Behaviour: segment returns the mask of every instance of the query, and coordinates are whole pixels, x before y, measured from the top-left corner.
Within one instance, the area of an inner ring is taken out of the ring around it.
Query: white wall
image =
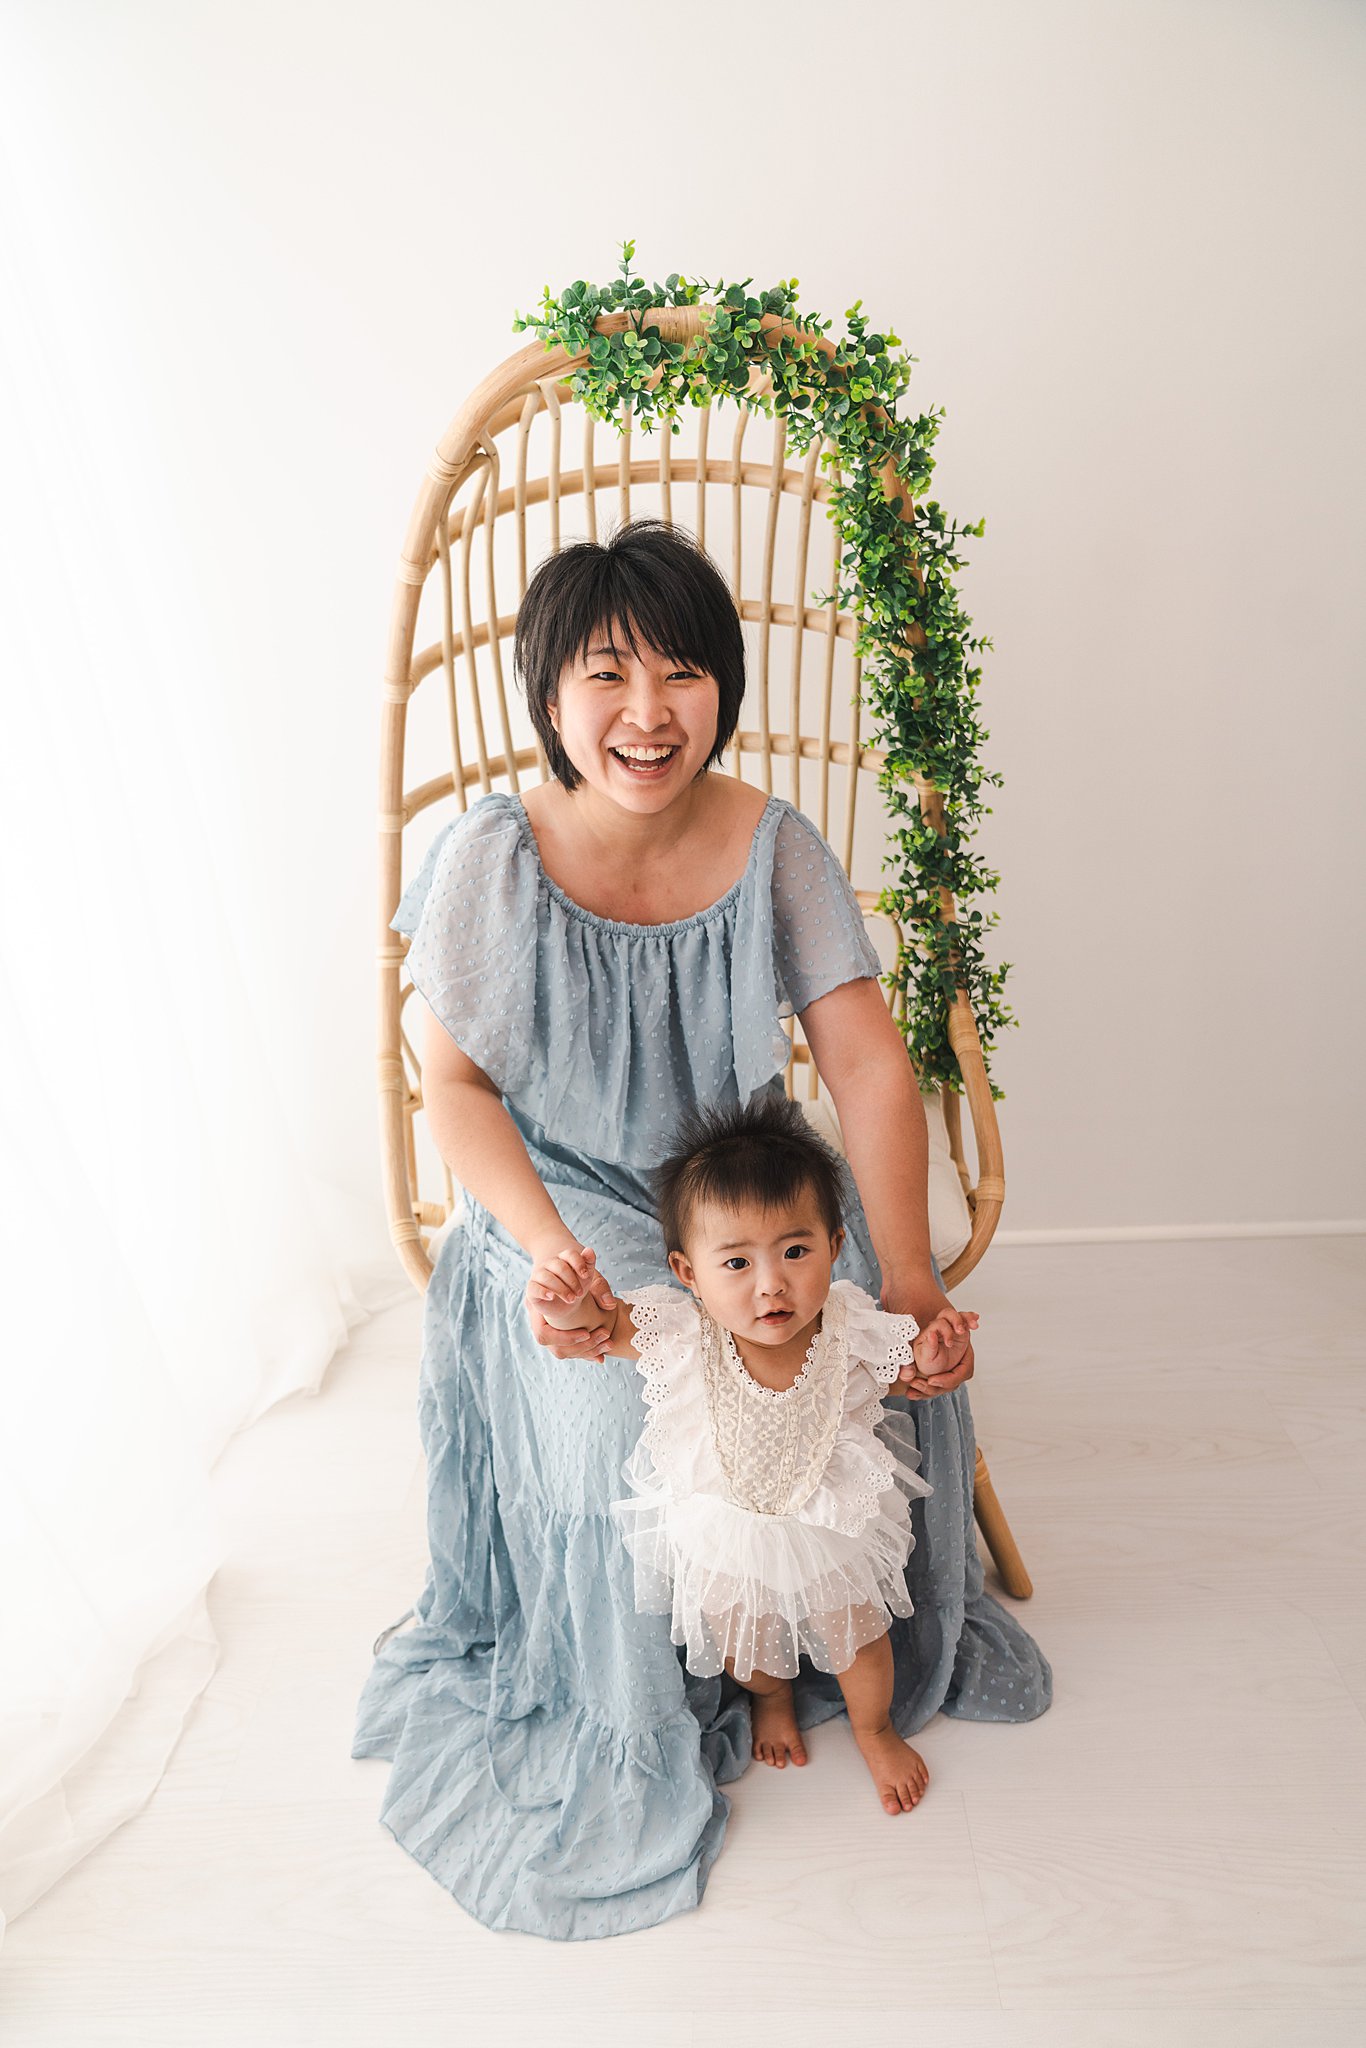
[[[647,273],[800,278],[803,304],[836,317],[857,297],[919,357],[912,397],[946,409],[935,494],[962,517],[988,519],[962,588],[978,627],[995,638],[983,688],[990,762],[1006,776],[983,846],[1003,874],[997,944],[1023,1024],[999,1052],[1012,1227],[1329,1220],[1362,1215],[1361,736],[1363,14],[1345,0],[875,4],[842,21],[825,2],[648,10],[486,9],[433,0],[42,5],[11,9],[7,124],[15,193],[65,298],[72,389],[101,408],[90,459],[129,467],[132,532],[189,692],[217,729],[200,771],[246,945],[282,984],[280,1062],[319,1170],[379,1234],[372,1078],[372,881],[377,693],[395,557],[428,449],[472,381],[522,342],[509,323],[549,283],[609,275],[628,234]]]

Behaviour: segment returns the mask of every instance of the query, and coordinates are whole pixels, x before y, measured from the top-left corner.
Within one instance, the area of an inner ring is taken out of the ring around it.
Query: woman
[[[571,1242],[595,1247],[605,1293],[667,1278],[646,1178],[683,1108],[781,1089],[788,1048],[779,1019],[796,1011],[836,1105],[859,1197],[836,1271],[926,1324],[946,1302],[928,1247],[926,1133],[915,1078],[878,983],[879,966],[840,864],[801,813],[713,769],[736,726],[745,684],[741,626],[725,582],[692,541],[655,521],[636,521],[610,542],[569,548],[540,567],[519,611],[515,664],[555,779],[522,797],[486,796],[439,836],[393,921],[411,940],[407,965],[429,1007],[423,1096],[434,1139],[467,1195],[467,1220],[442,1246],[427,1296],[419,1413],[428,1466],[430,1570],[414,1610],[383,1637],[361,1701],[353,1755],[393,1758],[381,1821],[482,1922],[572,1940],[646,1927],[698,1903],[729,1809],[719,1789],[749,1762],[748,1700],[684,1671],[663,1618],[636,1614],[631,1565],[607,1515],[642,1419],[630,1363],[572,1356],[576,1340],[527,1315],[522,1298],[531,1264]],[[970,1350],[954,1375],[912,1386],[924,1477],[932,1484],[907,1574],[915,1615],[894,1625],[896,1726],[907,1735],[939,1710],[983,1720],[1029,1720],[1049,1705],[1052,1677],[1035,1644],[983,1591],[970,1508],[975,1445],[963,1381],[973,1370]],[[796,1684],[802,1726],[842,1711],[837,1680],[812,1672]]]

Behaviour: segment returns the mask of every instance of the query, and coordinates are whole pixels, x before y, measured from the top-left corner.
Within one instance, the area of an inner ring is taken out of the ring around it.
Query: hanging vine
[[[886,981],[904,996],[900,1025],[923,1085],[962,1086],[947,1032],[947,1009],[961,988],[969,998],[987,1064],[998,1033],[1016,1020],[1002,998],[1010,963],[989,966],[983,940],[998,918],[979,903],[1000,880],[968,843],[1000,778],[982,766],[978,654],[992,642],[974,636],[953,584],[962,538],[982,535],[985,526],[952,524],[937,501],[920,497],[929,483],[942,409],[902,419],[896,408],[910,381],[911,363],[896,335],[873,330],[859,300],[846,314],[847,333],[828,352],[814,337],[830,335],[831,321],[798,309],[795,278],[754,294],[749,285],[670,277],[650,284],[634,274],[635,244],[627,241],[617,277],[603,287],[576,280],[557,299],[547,287],[536,313],[516,316],[513,325],[588,360],[571,375],[571,390],[594,418],[621,426],[626,413],[647,433],[660,421],[678,434],[680,410],[725,399],[786,420],[788,439],[800,454],[823,435],[822,465],[839,471],[828,501],[841,538],[840,588],[814,598],[855,615],[865,701],[875,720],[874,742],[886,755],[880,780],[892,817],[890,871],[879,903],[908,934]],[[670,342],[644,316],[654,307],[709,305],[712,311],[695,338]],[[915,510],[908,520],[882,487],[888,462]],[[942,831],[922,812],[917,786],[932,786],[942,797]],[[628,322],[618,334],[597,331],[601,316],[625,312]],[[756,366],[771,382],[771,390],[749,389]],[[948,892],[956,911],[947,917],[942,892]]]

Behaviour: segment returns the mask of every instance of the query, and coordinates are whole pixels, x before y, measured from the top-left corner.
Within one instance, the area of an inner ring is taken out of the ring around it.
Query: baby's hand
[[[961,1361],[970,1341],[971,1333],[979,1327],[979,1318],[975,1312],[946,1309],[938,1313],[930,1324],[918,1333],[912,1344],[914,1364],[901,1370],[897,1384],[931,1381],[935,1377],[949,1375]],[[933,1392],[934,1388],[926,1386],[926,1392]]]
[[[526,1308],[533,1309],[556,1329],[579,1329],[591,1317],[566,1317],[565,1310],[578,1308],[596,1277],[596,1253],[586,1245],[565,1245],[565,1249],[532,1267],[526,1287]]]

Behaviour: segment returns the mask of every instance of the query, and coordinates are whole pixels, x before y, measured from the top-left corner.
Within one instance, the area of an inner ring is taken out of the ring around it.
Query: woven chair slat
[[[596,487],[598,479],[595,451],[595,421],[586,410],[583,417],[584,432],[581,474],[583,485],[588,540],[598,542],[596,502]],[[603,480],[610,480],[611,470],[606,468]],[[561,495],[566,495],[565,482],[561,482]]]
[[[515,459],[515,477],[513,489],[515,526],[517,544],[518,602],[524,596],[528,580],[526,514],[527,508],[527,471],[531,426],[539,410],[540,394],[534,391],[527,393],[519,415]]]
[[[701,409],[698,424],[698,438],[695,477],[697,488],[696,538],[699,546],[706,549],[706,521],[707,503],[706,488],[710,478],[708,446],[713,407],[709,405]],[[681,480],[685,480],[684,465],[680,464],[676,468]]]
[[[780,418],[776,424],[769,482],[760,595],[758,700],[761,732],[764,736],[763,784],[766,794],[772,794],[772,749],[767,745],[770,726],[770,660],[774,570],[781,491],[786,449],[786,420]]]
[[[793,588],[793,612],[804,615],[813,495],[822,443],[818,437],[811,444],[802,473],[802,492],[799,509]],[[801,705],[805,632],[793,632],[789,680],[789,733],[800,733]],[[799,746],[792,753],[791,799],[799,810],[802,806],[801,763],[804,756]]]
[[[632,409],[629,405],[624,408],[622,428],[619,445],[618,465],[619,519],[623,525],[631,518],[631,457]]]
[[[856,771],[847,775],[845,832],[842,859],[846,872],[852,873],[854,856],[855,815],[860,777]],[[853,692],[850,708],[851,731],[850,740],[851,754],[858,755],[862,710],[861,695],[862,661],[856,656],[854,666]]]
[[[500,636],[495,633],[488,636],[487,643],[490,655],[509,781],[514,794],[520,791],[509,707],[504,676]],[[496,582],[495,519],[489,518],[484,521],[486,536],[486,619],[498,619]],[[496,444],[489,442],[488,449],[490,460],[488,496],[495,505],[498,499],[499,459]]]
[[[832,603],[827,609],[825,657],[821,698],[820,727],[821,768],[818,824],[822,835],[828,839],[830,832],[830,742],[836,646],[841,620],[837,604]],[[830,594],[838,593],[842,548],[841,535],[833,519],[829,522],[830,554]],[[832,484],[838,485],[840,472],[836,463],[830,471]]]
[[[461,744],[456,666],[452,574],[446,523],[444,519],[438,525],[437,540],[441,572],[442,616],[442,639],[440,652],[445,688],[448,732],[452,763],[453,781],[461,810],[466,808],[464,765]]]
[[[551,442],[548,461],[548,476],[545,483],[551,514],[551,554],[558,553],[561,547],[559,518],[562,433],[562,411],[560,398],[553,379],[545,379],[537,386],[545,402],[550,418]]]
[[[478,476],[469,517],[462,523],[460,551],[460,580],[465,664],[468,676],[473,730],[478,761],[481,791],[486,794],[492,789],[482,703],[471,597],[471,560],[473,536],[486,503],[489,472],[487,464]]]
[[[658,463],[662,516],[667,525],[673,526],[672,497],[672,445],[674,437],[670,425],[666,421],[661,432]]]

